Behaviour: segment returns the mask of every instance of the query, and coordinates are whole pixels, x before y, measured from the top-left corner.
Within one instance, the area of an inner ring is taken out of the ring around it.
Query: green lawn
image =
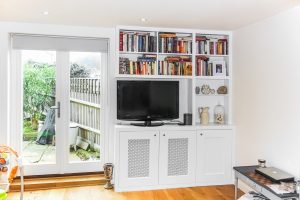
[[[38,130],[34,130],[31,126],[31,122],[27,120],[24,120],[23,123],[23,140],[26,141],[31,141],[36,140],[38,132]]]

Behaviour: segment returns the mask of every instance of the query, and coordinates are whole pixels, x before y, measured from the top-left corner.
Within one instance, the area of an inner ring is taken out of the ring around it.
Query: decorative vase
[[[224,117],[225,113],[224,108],[219,102],[219,104],[215,106],[214,111],[214,120],[216,124],[224,124],[225,120]]]
[[[200,94],[200,87],[198,85],[195,89],[195,93],[198,94]]]
[[[104,176],[107,181],[105,185],[104,186],[105,189],[111,189],[113,188],[113,184],[112,186],[111,182],[113,175],[113,164],[111,163],[105,163],[103,167],[104,169]]]
[[[205,125],[207,125],[209,122],[209,107],[200,107],[198,111],[200,116],[200,124]]]

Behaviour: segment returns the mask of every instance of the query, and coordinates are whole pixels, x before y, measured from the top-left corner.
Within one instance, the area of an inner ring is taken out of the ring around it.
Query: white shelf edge
[[[209,76],[192,76],[174,75],[138,75],[132,74],[134,75],[126,74],[118,74],[114,76],[116,77],[114,78],[139,78],[160,79],[158,78],[164,79],[162,78],[169,79],[187,79],[204,80],[228,80],[231,78],[227,76],[227,77]]]
[[[211,94],[207,95],[201,94],[194,94],[198,97],[226,97],[229,95],[227,94]]]
[[[157,52],[129,52],[119,51],[119,54],[146,54],[157,55]]]
[[[194,76],[195,79],[200,80],[228,80],[231,78],[228,76],[225,77],[221,76]]]
[[[229,57],[229,55],[225,55],[213,54],[195,54],[195,56],[201,56],[214,57]]]
[[[156,54],[161,55],[170,55],[183,56],[191,56],[194,54],[184,53],[162,53],[160,52]]]
[[[130,75],[124,74],[126,75],[116,75],[115,78],[138,78],[145,79],[143,78],[148,79],[193,79],[193,77],[191,76],[187,76],[171,75]]]
[[[206,125],[203,125],[198,122],[197,121],[195,126],[200,128],[207,129],[222,129],[231,128],[235,126],[228,124],[220,124],[210,123]]]
[[[193,56],[193,54],[185,53],[169,53],[153,52],[137,52],[123,51],[119,51],[119,54],[144,54],[159,55],[167,55],[182,56]]]

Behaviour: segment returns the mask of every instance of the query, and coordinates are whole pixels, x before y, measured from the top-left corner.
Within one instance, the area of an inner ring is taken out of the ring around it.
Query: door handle
[[[60,118],[60,109],[61,105],[60,107],[60,102],[57,102],[57,106],[51,106],[50,109],[54,109],[57,110],[57,117]]]

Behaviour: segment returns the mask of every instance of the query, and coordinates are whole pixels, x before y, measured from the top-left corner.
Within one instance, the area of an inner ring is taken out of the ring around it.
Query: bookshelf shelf
[[[121,74],[116,76],[115,77],[115,78],[120,79],[124,78],[125,79],[131,78],[138,79],[193,79],[193,77],[192,76],[188,76],[172,75],[135,75],[125,74]]]
[[[178,80],[180,84],[180,97],[183,102],[180,108],[180,120],[182,120],[183,113],[193,113],[193,125],[210,128],[216,128],[228,127],[232,120],[232,50],[232,33],[229,31],[215,31],[187,29],[162,28],[148,27],[138,27],[118,26],[116,32],[116,45],[117,65],[115,79],[138,80]],[[212,123],[206,126],[200,125],[198,110],[201,107],[209,107],[210,118],[210,122],[214,122],[214,107],[220,103],[224,105],[226,125],[219,125]],[[210,95],[196,94],[195,89],[204,85],[208,85],[216,91],[221,86],[226,86],[228,90],[228,95],[216,94]]]
[[[193,54],[177,53],[158,53],[158,55],[162,55],[173,56],[192,56]]]
[[[227,123],[223,124],[210,123],[206,125],[200,124],[201,123],[196,123],[197,128],[198,127],[201,127],[203,129],[223,129],[232,128],[232,126]]]
[[[121,54],[146,54],[155,55],[158,53],[154,52],[128,52],[122,51],[118,53]]]
[[[222,76],[196,76],[193,78],[197,79],[210,80],[228,80],[231,78],[228,76],[224,76],[226,77]]]
[[[227,94],[211,94],[207,95],[201,94],[196,94],[196,96],[201,97],[225,97],[229,95]]]
[[[201,56],[214,57],[229,57],[229,55],[225,55],[213,54],[196,54],[196,56]]]

